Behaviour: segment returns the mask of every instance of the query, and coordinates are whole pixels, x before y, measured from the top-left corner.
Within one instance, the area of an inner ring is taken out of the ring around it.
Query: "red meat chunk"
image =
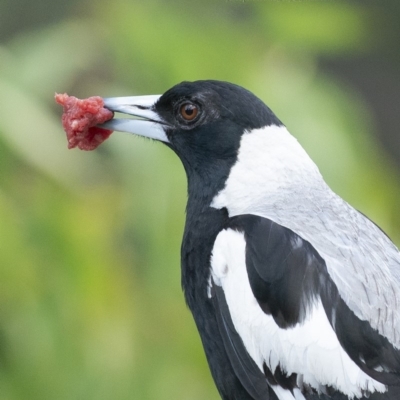
[[[66,94],[57,94],[56,92],[55,97],[56,102],[62,105],[64,109],[62,117],[62,124],[67,135],[68,145],[69,149],[77,147],[83,150],[94,150],[104,141],[110,136],[113,131],[100,128],[96,126],[113,118],[113,113],[104,107],[104,103],[102,98],[98,96],[94,96],[86,99],[79,99],[73,96],[69,96]]]

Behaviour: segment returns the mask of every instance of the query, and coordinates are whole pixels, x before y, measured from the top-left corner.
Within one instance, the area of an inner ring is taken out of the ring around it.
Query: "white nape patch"
[[[233,215],[242,214],[248,212],[254,212],[257,207],[264,208],[266,197],[282,196],[282,191],[292,191],[296,187],[303,191],[305,187],[319,185],[324,182],[317,167],[297,141],[287,130],[284,126],[273,125],[245,133],[241,140],[237,162],[233,167],[223,190],[213,199],[211,206],[215,208],[221,208],[229,204],[229,212]],[[236,199],[233,204],[232,199]]]
[[[388,339],[396,348],[400,350],[400,252],[379,228],[330,190],[324,181],[316,166],[294,137],[292,137],[285,127],[269,126],[246,133],[242,136],[237,161],[231,170],[225,186],[213,199],[211,206],[218,209],[226,207],[230,217],[245,214],[252,214],[267,218],[293,231],[305,240],[309,241],[325,261],[330,276],[337,287],[341,297],[358,318],[369,322],[371,326]]]
[[[330,324],[320,300],[315,303],[304,322],[289,329],[281,329],[275,322],[273,318],[263,312],[253,294],[248,278],[245,261],[245,249],[246,245],[243,233],[228,229],[220,232],[216,239],[213,249],[211,261],[211,274],[215,283],[223,288],[234,326],[241,337],[248,352],[262,372],[264,362],[273,372],[279,364],[281,369],[289,375],[295,373],[301,375],[302,381],[319,391],[321,386],[329,385],[350,397],[361,398],[363,390],[385,392],[386,387],[364,373],[350,358],[342,348]],[[291,399],[286,392],[279,392],[278,396],[280,400]],[[302,398],[296,391],[296,400]]]

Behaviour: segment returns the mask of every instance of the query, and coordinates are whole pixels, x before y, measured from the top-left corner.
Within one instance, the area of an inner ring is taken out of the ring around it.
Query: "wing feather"
[[[265,314],[272,316],[279,328],[286,330],[303,325],[317,308],[320,303],[340,345],[354,363],[366,374],[375,380],[386,385],[400,385],[400,352],[367,321],[361,319],[351,310],[343,299],[334,281],[329,274],[326,263],[312,244],[291,230],[269,219],[253,215],[242,215],[231,218],[225,230],[233,230],[242,233],[245,241],[245,266],[250,286],[254,297]],[[246,363],[249,357],[243,355],[246,350],[232,322],[220,282],[216,281],[216,296],[221,314],[219,323],[221,329],[229,339],[224,341],[241,367],[242,372],[247,369]],[[229,262],[220,260],[219,265],[228,264],[220,270],[224,274],[233,267]],[[237,351],[233,344],[241,342],[241,352]],[[229,324],[223,320],[229,316]],[[278,369],[271,374],[283,372]],[[230,262],[237,262],[232,257]],[[253,363],[253,369],[258,367]],[[325,383],[321,382],[321,388]]]

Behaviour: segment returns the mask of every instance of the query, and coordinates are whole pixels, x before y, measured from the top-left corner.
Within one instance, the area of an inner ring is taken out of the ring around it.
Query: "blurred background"
[[[335,191],[379,224],[399,246],[400,242],[400,132],[400,2],[330,1],[289,2],[269,1],[236,1],[199,2],[71,0],[0,0],[0,400],[141,399],[180,399],[193,400],[218,399],[192,318],[185,306],[180,286],[179,252],[184,220],[186,185],[184,171],[175,155],[164,145],[117,132],[94,153],[68,149],[60,121],[61,109],[53,101],[54,92],[66,92],[81,97],[159,94],[182,80],[213,79],[232,81],[249,89],[265,101],[301,142]]]

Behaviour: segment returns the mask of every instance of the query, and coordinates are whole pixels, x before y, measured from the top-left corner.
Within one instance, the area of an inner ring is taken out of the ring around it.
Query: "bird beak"
[[[104,99],[104,107],[113,112],[126,114],[137,118],[136,119],[126,118],[122,119],[114,118],[98,126],[99,127],[112,130],[131,133],[157,140],[164,142],[169,143],[167,136],[164,129],[167,125],[160,117],[155,110],[155,104],[162,95],[150,95],[148,96],[118,97]]]

